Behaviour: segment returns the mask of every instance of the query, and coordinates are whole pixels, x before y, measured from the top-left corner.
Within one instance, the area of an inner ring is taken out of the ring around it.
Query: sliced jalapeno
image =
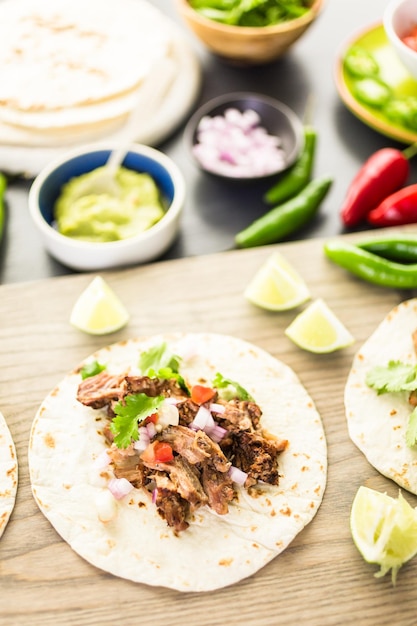
[[[390,100],[392,93],[390,87],[380,79],[371,77],[366,77],[356,81],[353,86],[353,93],[357,99],[366,104],[376,108],[381,108]]]
[[[367,50],[360,46],[354,46],[348,50],[344,58],[343,64],[346,71],[352,76],[357,78],[361,78],[369,76],[377,76],[380,70],[379,66],[375,59]]]

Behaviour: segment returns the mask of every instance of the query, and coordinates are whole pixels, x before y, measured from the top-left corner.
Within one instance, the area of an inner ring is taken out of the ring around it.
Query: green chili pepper
[[[357,78],[362,78],[368,76],[375,76],[379,74],[379,66],[374,57],[363,47],[356,45],[349,49],[344,58],[344,67],[349,74]]]
[[[326,242],[324,246],[324,251],[327,257],[341,267],[360,278],[366,281],[377,285],[402,289],[412,289],[417,287],[417,264],[404,264],[383,258],[358,246],[337,239]]]
[[[297,195],[286,202],[272,209],[255,221],[245,229],[237,234],[235,240],[237,246],[245,248],[273,243],[281,240],[307,223],[315,214],[318,210],[320,205],[330,188],[333,180],[330,176],[323,176],[312,181]]]
[[[267,204],[276,205],[284,202],[299,193],[308,183],[311,179],[316,145],[317,134],[314,128],[310,126],[304,126],[304,145],[301,153],[293,166],[289,168],[277,182],[264,194],[264,200]]]
[[[0,172],[0,241],[2,240],[3,232],[4,232],[5,214],[4,196],[7,186],[7,180],[4,174]]]
[[[387,259],[406,263],[417,262],[417,235],[410,234],[410,235],[387,235],[378,237],[374,237],[368,240],[363,240],[356,244],[360,248]]]
[[[353,86],[354,95],[357,99],[366,104],[376,108],[381,108],[391,99],[392,92],[389,86],[380,79],[372,77],[366,77],[356,81]]]

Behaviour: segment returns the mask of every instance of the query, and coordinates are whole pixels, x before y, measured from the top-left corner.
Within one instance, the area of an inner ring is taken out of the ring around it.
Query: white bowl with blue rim
[[[171,246],[178,234],[185,200],[185,180],[179,168],[167,155],[156,149],[144,145],[132,144],[122,164],[126,168],[142,173],[148,173],[154,180],[166,204],[165,214],[159,221],[147,230],[127,239],[105,242],[91,242],[80,240],[61,234],[57,229],[54,222],[54,205],[61,192],[63,185],[73,178],[94,170],[107,162],[111,150],[118,147],[94,144],[70,151],[47,165],[34,180],[29,191],[29,212],[38,231],[42,242],[49,254],[64,265],[76,271],[92,271],[146,263],[158,259]]]

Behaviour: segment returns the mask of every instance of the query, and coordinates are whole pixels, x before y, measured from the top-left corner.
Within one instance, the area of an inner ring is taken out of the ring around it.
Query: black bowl
[[[288,168],[296,161],[304,144],[304,130],[302,122],[295,112],[282,102],[270,97],[256,93],[243,92],[223,95],[215,98],[206,103],[194,113],[188,122],[184,131],[184,139],[196,165],[202,170],[221,178],[232,180],[258,180],[274,176]],[[252,109],[260,116],[260,125],[270,134],[280,138],[284,156],[282,165],[273,171],[269,171],[267,174],[241,177],[231,176],[206,169],[193,153],[193,147],[198,141],[198,129],[201,119],[206,116],[212,117],[224,114],[226,110],[232,108],[242,112]]]

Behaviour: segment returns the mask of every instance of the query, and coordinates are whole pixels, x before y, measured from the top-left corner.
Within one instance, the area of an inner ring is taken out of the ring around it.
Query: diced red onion
[[[211,403],[209,407],[210,411],[213,413],[219,414],[220,415],[224,414],[225,410],[225,406],[221,404],[215,403]]]
[[[204,430],[207,428],[212,429],[215,423],[210,411],[205,406],[201,405],[198,410],[193,420],[189,425],[193,429],[197,429]]]
[[[183,401],[181,400],[183,399],[172,396],[169,396],[165,398],[164,403],[171,404],[175,406],[179,403]]]
[[[110,458],[107,452],[107,448],[100,453],[94,461],[94,468],[98,470],[104,469],[108,466],[110,462]]]
[[[250,109],[242,112],[233,108],[226,110],[223,116],[217,115],[213,117],[205,116],[201,119],[197,129],[197,142],[193,147],[193,154],[203,167],[209,171],[219,174],[242,178],[267,175],[285,167],[285,154],[279,137],[268,134],[267,130],[260,125],[261,120],[258,114]]]
[[[214,427],[210,429],[210,432],[207,432],[211,439],[217,443],[219,443],[223,438],[227,432],[227,429],[224,428],[217,424],[216,423]]]
[[[151,438],[146,425],[138,428],[139,435],[139,439],[135,441],[133,445],[134,449],[141,452],[144,451],[149,444]]]
[[[155,424],[152,422],[148,422],[150,423],[146,424],[146,430],[149,437],[149,439],[151,439],[155,436],[157,431],[156,430]]]
[[[108,483],[108,488],[114,497],[118,500],[122,499],[124,497],[134,488],[132,484],[125,478],[112,478]]]
[[[152,492],[152,503],[155,504],[157,499],[158,493],[158,488],[155,487]]]
[[[229,469],[228,471],[228,475],[231,479],[234,482],[239,485],[243,486],[248,476],[249,475],[238,468],[232,465]]]

